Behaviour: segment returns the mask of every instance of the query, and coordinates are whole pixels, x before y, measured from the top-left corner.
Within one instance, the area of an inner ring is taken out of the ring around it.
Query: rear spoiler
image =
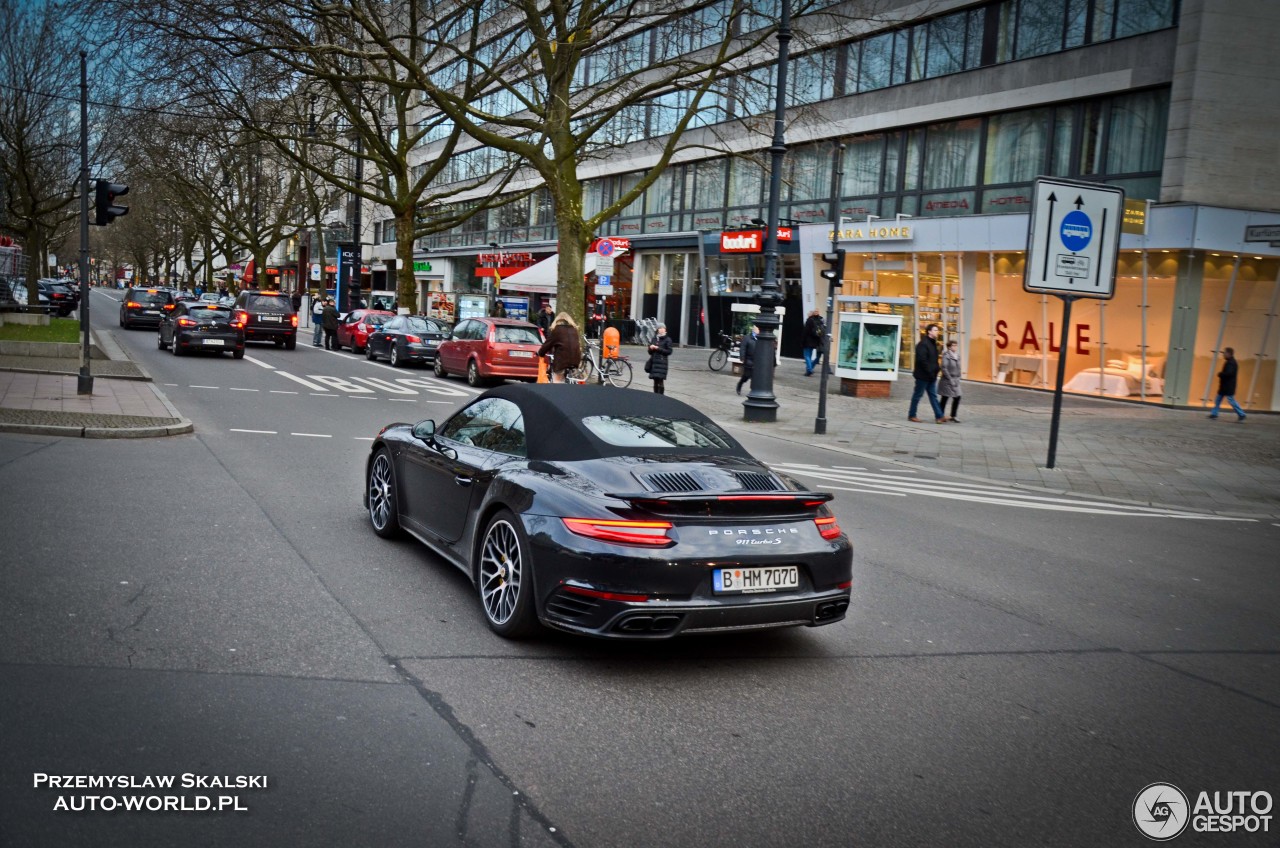
[[[659,493],[646,491],[633,493],[611,493],[606,496],[626,501],[637,507],[655,511],[687,512],[715,507],[723,511],[739,514],[766,514],[780,512],[812,511],[833,500],[834,494],[822,492],[727,492]]]

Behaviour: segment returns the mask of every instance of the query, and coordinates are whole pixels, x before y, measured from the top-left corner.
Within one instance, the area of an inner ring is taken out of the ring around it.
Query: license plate
[[[525,350],[516,350],[514,351],[510,351],[510,356],[514,358],[533,358],[533,352]]]
[[[152,309],[146,309],[148,310],[143,310],[142,314],[149,315],[159,315],[161,311]]]
[[[778,566],[771,567],[727,568],[713,570],[713,588],[716,593],[744,593],[771,592],[799,587],[798,566]]]
[[[277,323],[281,323],[283,319],[279,316],[273,315],[259,315],[259,321],[264,322]]]
[[[203,345],[224,346],[226,344],[225,340],[219,339],[207,339],[203,340]]]

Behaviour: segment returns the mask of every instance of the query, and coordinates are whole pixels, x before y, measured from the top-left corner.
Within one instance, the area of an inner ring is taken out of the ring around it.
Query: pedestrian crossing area
[[[973,482],[951,478],[923,478],[916,470],[895,468],[877,471],[855,466],[826,466],[784,463],[770,465],[774,470],[799,479],[817,490],[869,494],[896,497],[922,497],[943,500],[955,500],[992,506],[1121,517],[1172,518],[1217,521],[1253,521],[1247,518],[1224,516],[1174,508],[1141,506],[1019,489],[996,483]]]

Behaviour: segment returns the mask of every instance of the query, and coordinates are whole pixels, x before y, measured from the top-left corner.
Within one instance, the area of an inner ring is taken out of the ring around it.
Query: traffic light
[[[111,183],[107,180],[98,179],[95,185],[95,218],[93,223],[100,226],[105,226],[109,224],[117,217],[125,215],[129,211],[128,207],[116,205],[116,200],[129,192],[129,188],[125,185]]]
[[[824,253],[822,259],[829,266],[820,271],[821,277],[828,281],[830,286],[841,287],[846,250],[838,249],[833,252]]]

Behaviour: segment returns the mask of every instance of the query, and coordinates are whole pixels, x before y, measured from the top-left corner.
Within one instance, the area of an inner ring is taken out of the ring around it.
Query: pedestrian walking
[[[555,319],[552,309],[549,303],[544,302],[541,309],[536,318],[536,324],[542,331],[544,338],[548,336]]]
[[[323,298],[318,295],[313,298],[312,305],[313,346],[319,347],[321,343],[323,327],[322,321],[325,303]]]
[[[322,315],[322,322],[324,337],[324,346],[326,350],[337,350],[336,334],[340,321],[340,315],[335,305],[334,299],[331,297],[326,299]]]
[[[803,330],[803,353],[805,364],[805,376],[812,376],[814,368],[821,361],[826,331],[824,321],[818,310],[814,308],[807,318]]]
[[[936,423],[944,423],[945,418],[937,397],[936,384],[940,370],[940,354],[937,343],[940,330],[939,324],[931,323],[926,326],[924,336],[916,346],[913,373],[915,383],[909,409],[909,421],[918,423],[922,421],[917,416],[919,402],[922,396],[927,394]]]
[[[1215,404],[1208,418],[1217,420],[1224,397],[1238,416],[1238,421],[1243,422],[1247,416],[1234,398],[1237,387],[1238,364],[1234,356],[1234,348],[1228,347],[1223,349],[1224,360],[1223,369],[1218,373],[1219,382],[1217,395]]]
[[[657,326],[655,339],[648,347],[649,357],[644,367],[653,382],[653,391],[658,394],[665,394],[665,381],[669,372],[669,358],[673,351],[673,341],[667,334],[667,327],[661,323]]]
[[[566,312],[561,312],[556,316],[545,341],[537,352],[539,357],[551,355],[549,370],[550,383],[561,383],[565,382],[565,371],[580,366],[582,356],[581,335],[578,326]]]
[[[951,410],[949,416],[944,416],[946,421],[953,423],[960,423],[956,416],[961,399],[961,365],[958,353],[958,343],[954,340],[949,340],[946,345],[942,358],[940,377],[938,385],[938,391],[942,411],[946,413],[947,399],[951,399]]]
[[[759,332],[758,326],[753,325],[750,334],[743,338],[740,347],[741,369],[741,376],[736,388],[736,393],[740,395],[742,386],[752,379],[755,354]]]
[[[295,313],[299,311],[301,307],[302,295],[300,290],[294,290],[291,295],[291,304]]]

